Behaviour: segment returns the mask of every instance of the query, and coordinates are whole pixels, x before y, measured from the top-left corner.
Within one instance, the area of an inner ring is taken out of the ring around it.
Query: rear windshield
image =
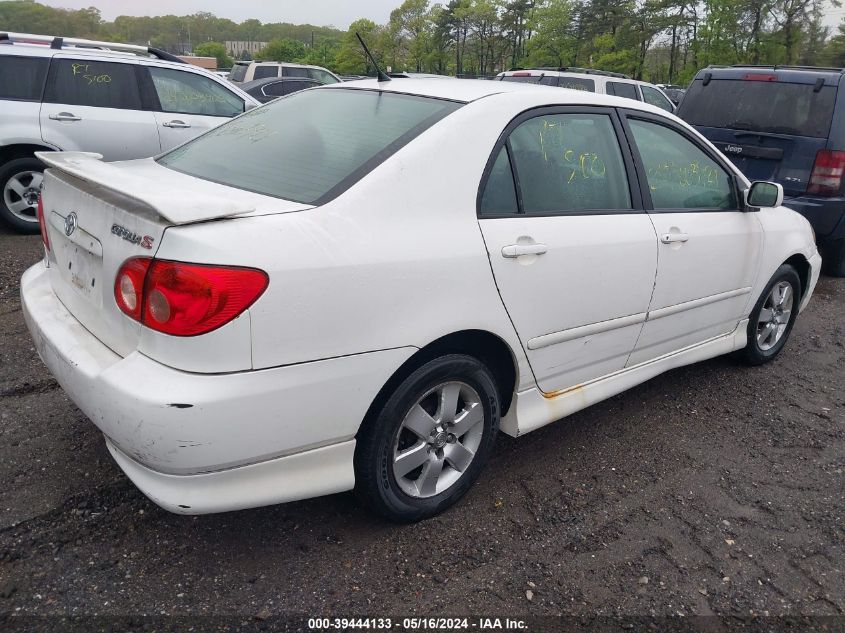
[[[539,75],[534,76],[528,75],[512,75],[510,76],[503,76],[501,80],[506,82],[510,82],[529,83],[539,84],[543,76]]]
[[[259,108],[215,129],[159,158],[159,163],[192,176],[246,190],[307,204],[321,204],[339,195],[414,138],[462,105],[451,101],[398,94],[346,89],[321,89],[297,93]]]
[[[243,81],[246,76],[249,64],[235,64],[231,72],[229,77],[232,81],[239,82]]]
[[[742,80],[712,80],[706,87],[701,80],[694,81],[685,96],[678,115],[691,124],[697,126],[823,138],[827,136],[830,128],[836,96],[836,87],[826,86],[816,93],[814,84],[805,84]]]

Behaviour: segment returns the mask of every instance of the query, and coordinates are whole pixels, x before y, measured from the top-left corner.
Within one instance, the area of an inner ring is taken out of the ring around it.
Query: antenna
[[[384,82],[391,81],[391,78],[381,70],[381,69],[362,38],[358,32],[354,33],[361,44],[368,58],[375,68],[377,72],[378,76],[378,82]]]

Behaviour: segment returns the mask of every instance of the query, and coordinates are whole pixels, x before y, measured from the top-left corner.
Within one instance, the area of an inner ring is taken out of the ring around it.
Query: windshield
[[[724,128],[736,130],[823,138],[827,136],[830,128],[836,95],[836,88],[828,85],[816,92],[814,84],[785,83],[772,81],[726,80],[713,79],[706,87],[702,81],[694,81],[684,98],[679,113],[680,117],[695,126]]]
[[[160,164],[189,175],[237,188],[307,204],[322,204],[339,195],[425,130],[463,105],[438,99],[354,89],[314,89],[279,99],[217,128],[159,158]]]

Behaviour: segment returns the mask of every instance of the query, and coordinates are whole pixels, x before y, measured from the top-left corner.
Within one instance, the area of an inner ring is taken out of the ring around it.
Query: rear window
[[[816,93],[813,84],[804,84],[761,81],[712,79],[706,87],[701,80],[694,81],[684,98],[678,115],[691,124],[697,126],[823,138],[828,136],[836,97],[836,87],[826,86]]]
[[[31,101],[36,101],[40,100],[48,65],[48,60],[43,58],[20,57],[3,55],[0,59],[0,99]]]
[[[543,76],[539,75],[534,76],[528,75],[512,75],[510,76],[503,76],[502,81],[510,82],[529,83],[539,84]]]
[[[339,195],[425,130],[459,108],[462,104],[436,99],[371,91],[340,89],[324,89],[298,93],[249,112],[230,123],[225,124],[158,159],[161,164],[189,175],[241,189],[307,204],[321,204]]]
[[[241,82],[245,79],[249,64],[235,64],[230,74],[229,79],[236,82]]]

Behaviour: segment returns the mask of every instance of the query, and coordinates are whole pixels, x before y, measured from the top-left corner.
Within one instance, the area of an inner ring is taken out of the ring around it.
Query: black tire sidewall
[[[779,267],[766,286],[751,313],[748,328],[748,343],[744,351],[744,359],[748,364],[757,365],[771,361],[781,353],[789,338],[799,311],[802,294],[800,277],[793,267],[785,264]],[[794,295],[793,306],[789,321],[786,330],[776,345],[769,350],[761,350],[757,341],[757,326],[759,315],[766,301],[774,286],[783,281],[787,281],[791,284]]]
[[[356,474],[366,502],[381,515],[396,522],[413,522],[436,515],[455,503],[468,491],[480,474],[494,445],[499,425],[499,398],[494,379],[485,366],[472,357],[463,355],[448,355],[428,362],[412,373],[395,389],[367,430],[359,435],[359,449],[356,453]],[[395,479],[392,468],[394,443],[402,422],[410,409],[424,394],[438,385],[450,381],[464,382],[479,393],[484,411],[484,433],[475,457],[467,470],[454,485],[444,492],[429,498],[414,498],[402,491]]]
[[[17,232],[29,234],[37,234],[40,230],[38,222],[29,222],[22,220],[16,216],[7,208],[2,194],[8,181],[17,174],[27,171],[38,171],[43,172],[44,166],[42,162],[34,157],[22,157],[10,161],[0,166],[0,220]]]

